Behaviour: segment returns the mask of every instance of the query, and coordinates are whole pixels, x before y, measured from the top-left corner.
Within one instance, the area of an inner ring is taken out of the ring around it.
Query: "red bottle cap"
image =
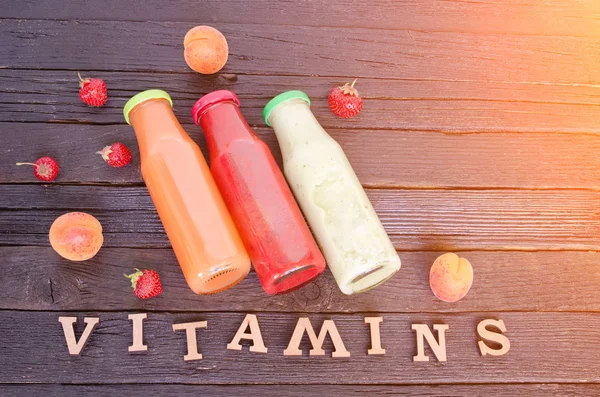
[[[211,106],[217,103],[229,100],[229,101],[233,101],[239,108],[240,103],[238,98],[236,94],[231,91],[225,90],[218,90],[207,94],[202,97],[196,102],[192,108],[192,116],[194,121],[198,126],[199,122],[199,119],[205,110]]]

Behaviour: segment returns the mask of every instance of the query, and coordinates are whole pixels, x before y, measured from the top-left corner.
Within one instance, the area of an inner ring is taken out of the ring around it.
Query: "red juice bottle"
[[[325,261],[281,172],[267,145],[258,137],[246,122],[239,109],[239,100],[233,92],[222,90],[207,94],[198,100],[192,110],[193,120],[203,128],[209,151],[211,172],[237,227],[264,290],[270,294],[284,293],[300,287],[312,280],[325,269]]]

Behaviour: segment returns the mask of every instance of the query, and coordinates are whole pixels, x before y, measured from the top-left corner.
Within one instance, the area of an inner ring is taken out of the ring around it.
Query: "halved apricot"
[[[66,259],[73,261],[82,261],[90,259],[96,255],[103,243],[102,227],[99,221],[93,216],[89,214],[81,212],[71,212],[62,215],[55,220],[52,225],[49,232],[49,237],[52,248],[61,256]]]

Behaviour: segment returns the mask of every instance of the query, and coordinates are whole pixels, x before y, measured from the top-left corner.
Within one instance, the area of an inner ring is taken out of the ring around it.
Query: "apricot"
[[[430,287],[435,296],[441,300],[447,302],[455,302],[465,297],[472,285],[473,279],[473,269],[469,261],[464,258],[459,258],[455,253],[447,253],[438,257],[433,264],[430,270]]]
[[[188,66],[195,71],[204,74],[212,74],[221,70],[226,63],[228,58],[228,44],[223,34],[216,29],[209,26],[196,26],[188,31],[184,38],[184,57]]]
[[[52,248],[61,256],[66,259],[73,261],[82,261],[90,259],[96,255],[103,243],[102,227],[100,223],[96,218],[89,214],[81,212],[71,212],[62,215],[55,220],[51,226],[49,233],[49,238]]]

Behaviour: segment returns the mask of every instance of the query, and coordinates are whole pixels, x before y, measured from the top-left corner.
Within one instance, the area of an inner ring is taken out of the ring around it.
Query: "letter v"
[[[77,317],[59,317],[58,321],[62,324],[62,326],[68,349],[70,355],[79,355],[85,346],[91,334],[96,326],[99,322],[99,318],[95,317],[85,317],[84,320],[86,326],[78,342],[76,339],[74,329],[74,325],[77,321]]]

